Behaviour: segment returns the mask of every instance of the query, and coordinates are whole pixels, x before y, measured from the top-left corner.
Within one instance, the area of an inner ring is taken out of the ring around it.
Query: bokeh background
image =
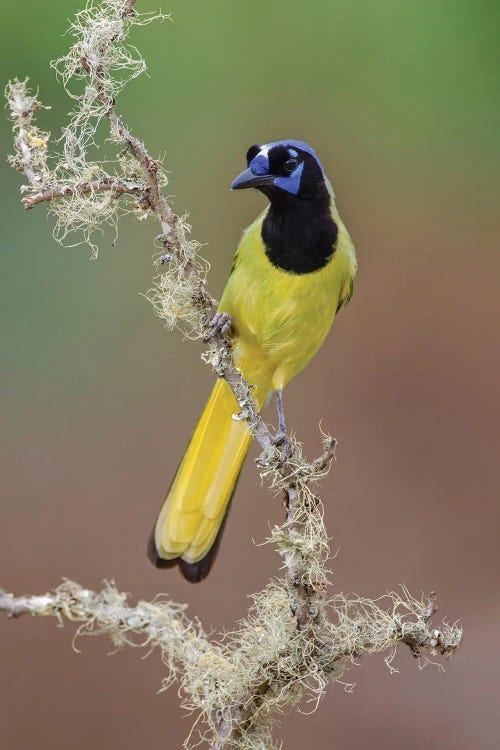
[[[155,153],[165,152],[177,212],[190,209],[194,232],[212,266],[210,288],[220,295],[240,232],[264,205],[261,195],[228,193],[229,182],[242,169],[248,145],[292,136],[315,145],[336,188],[338,205],[356,243],[360,267],[353,303],[339,317],[320,355],[286,391],[287,417],[313,455],[319,450],[319,420],[340,439],[337,466],[322,487],[328,525],[338,557],[332,562],[334,587],[375,597],[404,582],[414,592],[437,589],[441,614],[464,621],[465,645],[443,674],[432,666],[421,672],[406,651],[398,657],[399,674],[390,676],[382,657],[366,658],[346,676],[357,685],[352,695],[334,686],[313,716],[287,715],[280,733],[288,750],[303,748],[467,750],[499,746],[494,708],[498,695],[498,505],[498,209],[494,178],[498,168],[498,2],[428,1],[239,2],[170,0],[174,21],[137,30],[132,37],[147,59],[150,75],[132,83],[119,100],[119,110]],[[279,563],[272,548],[255,546],[281,516],[280,502],[260,486],[251,460],[246,465],[216,567],[204,585],[190,586],[174,571],[156,571],[145,559],[145,543],[159,505],[211,385],[212,375],[200,361],[200,348],[165,332],[141,293],[151,285],[154,225],[124,220],[116,247],[105,233],[95,262],[86,247],[63,249],[54,242],[44,206],[25,214],[19,202],[20,178],[4,164],[10,148],[9,124],[1,117],[1,406],[0,585],[14,592],[44,592],[66,576],[93,588],[111,576],[136,599],[167,592],[201,618],[207,629],[229,627],[247,611],[249,593],[262,588]],[[24,619],[16,623],[0,621],[0,716],[2,747],[17,750],[179,747],[191,724],[179,708],[175,689],[158,695],[163,671],[158,659],[129,649],[111,657],[105,639],[84,639],[80,656],[71,650],[72,626],[59,631],[53,621]],[[56,135],[69,105],[47,62],[67,50],[67,18],[83,5],[79,0],[28,1],[4,4],[0,29],[0,80],[29,75],[51,108],[39,122]]]

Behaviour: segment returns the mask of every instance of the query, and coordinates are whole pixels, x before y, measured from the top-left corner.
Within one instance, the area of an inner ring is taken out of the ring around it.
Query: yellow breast
[[[321,346],[331,326],[339,305],[349,298],[356,267],[354,248],[348,233],[339,217],[334,216],[340,230],[335,253],[325,266],[311,273],[297,274],[284,271],[274,266],[267,257],[261,235],[265,211],[245,232],[238,248],[234,268],[230,276],[220,304],[219,309],[231,314],[237,337],[237,352],[239,367],[250,382],[268,390],[282,388],[307,364]]]

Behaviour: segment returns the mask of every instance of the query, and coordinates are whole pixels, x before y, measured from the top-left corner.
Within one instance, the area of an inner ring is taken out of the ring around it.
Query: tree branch
[[[64,185],[51,187],[33,195],[22,198],[22,201],[26,210],[30,210],[35,206],[43,202],[70,196],[76,193],[83,195],[101,191],[110,191],[117,196],[125,194],[135,195],[140,197],[145,194],[141,185],[130,183],[125,183],[113,178],[104,177],[102,179],[70,185]]]
[[[401,594],[393,592],[383,597],[386,607],[367,599],[338,595],[330,602],[338,616],[338,623],[329,627],[329,638],[315,651],[310,649],[296,660],[297,636],[292,634],[287,642],[282,642],[273,658],[264,660],[252,651],[248,655],[248,641],[256,624],[252,619],[243,624],[242,629],[225,637],[224,641],[209,640],[198,623],[187,619],[184,606],[164,598],[151,602],[139,601],[134,607],[127,604],[127,595],[120,593],[111,582],[101,592],[94,592],[70,581],[66,581],[56,589],[43,595],[17,597],[0,590],[0,611],[14,619],[26,614],[55,617],[60,623],[65,619],[81,624],[76,635],[106,634],[116,646],[131,645],[159,649],[168,670],[167,683],[179,677],[186,699],[185,705],[203,696],[208,723],[215,733],[211,743],[212,750],[220,750],[238,743],[245,735],[260,734],[270,706],[281,700],[284,704],[311,671],[320,669],[324,680],[340,678],[350,661],[368,654],[389,651],[388,666],[395,671],[391,664],[397,645],[407,645],[414,657],[439,654],[450,656],[460,645],[461,630],[444,622],[438,629],[429,622],[436,610],[434,594],[420,601],[415,600],[403,589]],[[212,704],[228,691],[236,697],[229,703],[214,709]],[[247,684],[237,679],[232,686],[230,677],[249,668]],[[249,655],[253,657],[252,664],[247,664]],[[232,693],[238,685],[241,690]]]

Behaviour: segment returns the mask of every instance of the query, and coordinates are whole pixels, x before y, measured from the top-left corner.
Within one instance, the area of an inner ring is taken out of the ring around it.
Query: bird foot
[[[268,466],[269,464],[269,453],[267,450],[263,450],[255,460],[256,463],[259,468],[264,468]]]
[[[293,454],[295,447],[293,440],[290,438],[284,430],[279,430],[274,436],[271,441],[272,445],[277,446],[282,446],[281,455],[279,463],[280,466],[284,464]]]
[[[205,341],[208,341],[219,333],[220,333],[224,336],[231,327],[232,323],[232,319],[230,315],[224,312],[216,312],[208,325],[208,331],[204,338]]]
[[[271,446],[282,446],[282,450],[278,465],[281,467],[293,454],[295,449],[295,445],[292,439],[285,432],[280,430],[274,436],[271,440]],[[272,451],[268,450],[263,450],[259,456],[255,460],[259,467],[264,468],[269,466],[272,456]]]

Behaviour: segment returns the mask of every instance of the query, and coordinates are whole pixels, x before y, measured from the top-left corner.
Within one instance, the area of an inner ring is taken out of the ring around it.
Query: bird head
[[[295,140],[284,140],[262,145],[254,145],[250,147],[247,153],[248,168],[239,175],[232,183],[231,189],[257,188],[267,196],[271,201],[288,198],[299,197],[313,197],[325,192],[325,177],[323,168],[313,149],[304,142]]]

